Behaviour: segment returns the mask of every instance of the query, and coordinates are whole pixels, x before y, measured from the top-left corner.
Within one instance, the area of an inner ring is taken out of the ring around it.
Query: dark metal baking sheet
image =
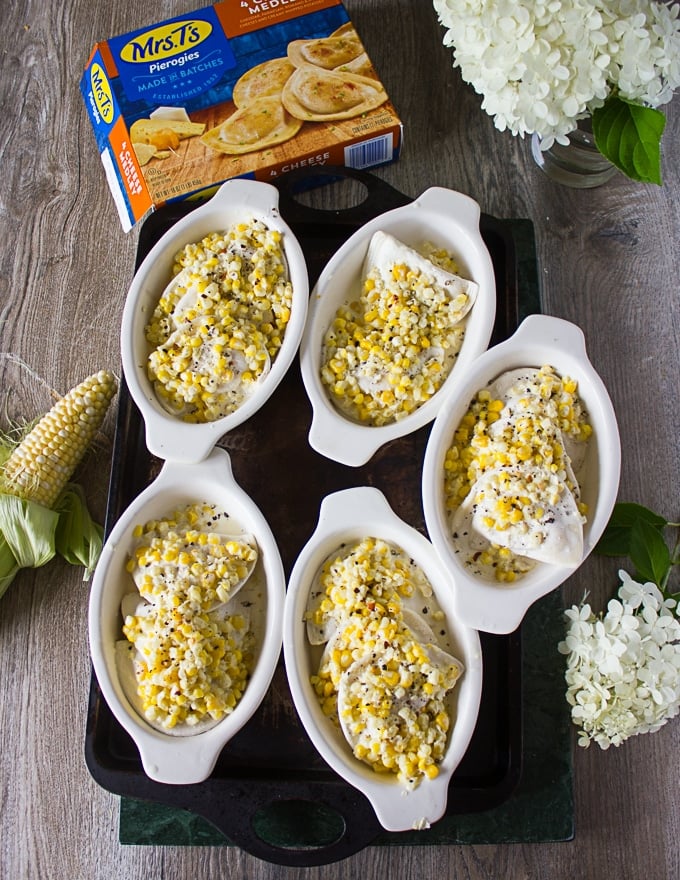
[[[256,856],[282,865],[315,865],[342,859],[370,843],[382,831],[367,800],[333,773],[317,754],[296,716],[281,659],[269,691],[260,709],[223,751],[210,778],[199,785],[173,786],[154,782],[144,775],[135,744],[112,716],[92,675],[85,746],[86,763],[95,781],[113,793],[186,809],[208,819],[234,843]],[[426,535],[420,496],[420,473],[429,427],[387,444],[362,468],[349,468],[325,459],[310,448],[306,437],[312,417],[296,361],[270,401],[244,425],[227,434],[219,444],[229,451],[236,480],[261,508],[277,539],[287,575],[315,526],[321,499],[329,493],[348,486],[372,485],[381,489],[397,514]],[[517,785],[522,769],[522,701],[521,638],[519,631],[508,636],[481,635],[485,670],[480,715],[470,746],[450,785],[446,816],[488,810],[507,800]],[[299,239],[309,266],[310,289],[326,261],[361,224],[376,215],[409,202],[409,198],[370,174],[342,169],[336,174],[358,179],[368,192],[363,204],[346,210],[318,211],[300,203],[296,196],[308,184],[308,175],[290,175],[279,183],[281,213]],[[123,382],[120,390],[106,526],[107,534],[122,512],[159,471],[161,463],[146,451],[142,419]],[[512,223],[482,215],[480,227],[495,266],[498,307],[492,343],[508,337],[531,306],[520,302],[521,265],[516,258]],[[180,202],[153,213],[140,230],[137,265],[162,234],[197,204]],[[317,826],[325,830],[318,839],[309,837]]]

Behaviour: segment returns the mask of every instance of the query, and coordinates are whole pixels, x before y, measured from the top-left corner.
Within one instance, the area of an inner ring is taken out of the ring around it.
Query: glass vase
[[[616,167],[600,153],[596,147],[590,119],[580,121],[577,129],[569,134],[569,144],[565,146],[556,142],[546,150],[541,150],[541,138],[533,133],[531,144],[534,161],[549,178],[564,185],[576,188],[590,188],[599,186],[610,180],[617,172]]]

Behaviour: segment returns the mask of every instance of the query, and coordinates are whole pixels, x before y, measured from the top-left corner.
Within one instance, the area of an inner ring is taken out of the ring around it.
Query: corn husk
[[[3,595],[14,579],[20,568],[13,553],[7,542],[2,534],[0,534],[0,598]]]
[[[55,537],[59,514],[39,504],[7,494],[0,494],[0,530],[20,568],[40,567],[52,559],[56,552]]]
[[[0,494],[0,597],[4,594],[21,568],[42,566],[54,556],[56,551],[55,536],[58,514],[38,504],[6,494]]]
[[[42,567],[58,553],[69,563],[84,566],[84,580],[93,572],[103,544],[103,529],[90,516],[83,491],[77,484],[60,482],[60,474],[73,471],[84,454],[95,431],[103,419],[116,387],[115,378],[105,370],[85,380],[58,401],[49,413],[29,424],[13,424],[7,432],[0,432],[0,597],[5,592],[20,569]],[[51,495],[41,486],[41,493],[27,492],[25,474],[31,475],[37,467],[36,474],[45,469],[53,486]],[[28,436],[32,441],[29,454],[9,473],[18,449]],[[69,454],[61,457],[53,444],[63,441]],[[95,385],[96,398],[92,404],[88,403],[87,395]],[[43,457],[58,464],[57,468],[44,467]],[[77,455],[73,454],[72,435],[76,444]],[[40,441],[46,445],[43,452],[40,447]],[[51,497],[48,507],[45,497]]]
[[[68,484],[56,506],[59,516],[56,533],[56,550],[70,564],[83,566],[85,570],[83,579],[87,580],[94,570],[103,545],[103,528],[91,518],[82,488],[77,484]]]
[[[0,598],[4,593],[20,569],[42,567],[58,553],[70,564],[84,566],[84,581],[90,577],[96,565],[103,543],[103,528],[91,518],[82,488],[76,484],[68,484],[53,511],[39,504],[7,494],[0,494]]]

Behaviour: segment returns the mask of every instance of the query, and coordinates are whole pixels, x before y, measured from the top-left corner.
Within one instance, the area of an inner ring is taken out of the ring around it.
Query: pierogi
[[[330,70],[350,62],[365,51],[356,31],[351,30],[343,34],[320,39],[304,40],[296,40],[289,43],[287,51],[288,57],[296,67],[310,64]]]
[[[334,121],[351,118],[376,108],[387,100],[387,94],[380,82],[372,78],[336,70],[326,70],[311,64],[305,64],[297,68],[286,84],[282,94],[282,102],[288,113],[302,121]]]
[[[296,68],[287,58],[276,58],[262,63],[249,70],[241,76],[234,86],[233,93],[233,100],[237,108],[241,109],[249,105],[258,98],[280,96],[287,81]]]
[[[298,132],[302,124],[301,120],[290,115],[283,106],[278,95],[259,97],[251,103],[239,109],[220,125],[206,133],[202,138],[203,143],[220,152],[237,155],[263,149],[287,141]]]

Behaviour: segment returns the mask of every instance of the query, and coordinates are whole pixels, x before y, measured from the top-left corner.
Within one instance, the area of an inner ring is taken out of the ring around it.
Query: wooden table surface
[[[371,847],[329,867],[300,869],[276,867],[230,847],[122,847],[117,840],[119,800],[93,782],[84,764],[83,743],[90,670],[87,636],[88,587],[78,571],[56,560],[44,569],[23,571],[0,602],[0,875],[11,880],[63,880],[242,877],[407,878],[676,878],[680,876],[678,766],[679,722],[610,750],[575,748],[575,840],[561,843],[462,846]],[[680,236],[680,103],[668,105],[663,157],[664,187],[638,185],[619,177],[600,189],[577,191],[552,183],[533,165],[529,142],[497,131],[472,90],[460,81],[430,3],[410,0],[348,0],[347,7],[406,127],[402,159],[375,174],[413,198],[430,185],[446,186],[474,196],[484,211],[501,218],[530,218],[535,226],[544,312],[574,321],[584,329],[591,360],[606,382],[619,418],[623,452],[620,499],[641,502],[677,520],[680,411],[678,404]],[[132,273],[138,232],[122,233],[77,85],[94,42],[196,8],[189,0],[166,0],[153,4],[75,0],[53,3],[24,0],[3,5],[0,64],[2,100],[0,362],[3,424],[9,415],[32,417],[50,402],[50,388],[61,392],[100,367],[120,373],[119,328],[124,298]],[[599,608],[618,584],[616,561],[590,558],[565,586],[566,602],[578,601],[586,590]],[[114,422],[111,412],[97,447],[80,472],[95,513],[101,518],[105,509]]]

